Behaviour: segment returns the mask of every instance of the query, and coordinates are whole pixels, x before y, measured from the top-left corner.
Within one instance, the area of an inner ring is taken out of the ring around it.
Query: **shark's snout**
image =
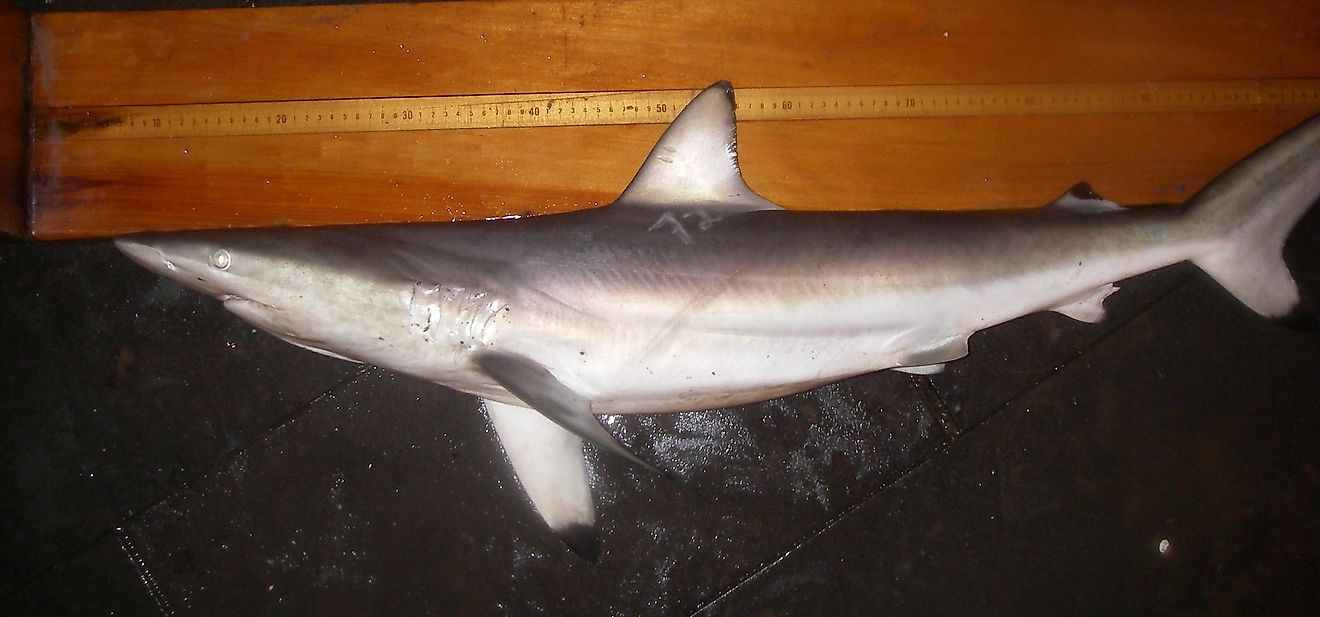
[[[234,294],[234,290],[229,288],[237,281],[223,279],[223,270],[228,268],[228,252],[222,249],[214,252],[223,253],[226,258],[223,268],[218,268],[207,257],[207,246],[191,239],[176,237],[166,234],[137,234],[115,238],[114,242],[119,250],[136,263],[164,277],[194,289],[211,295]]]
[[[159,274],[169,277],[177,270],[177,265],[158,247],[146,240],[130,236],[114,238],[114,243],[118,249],[136,263]]]

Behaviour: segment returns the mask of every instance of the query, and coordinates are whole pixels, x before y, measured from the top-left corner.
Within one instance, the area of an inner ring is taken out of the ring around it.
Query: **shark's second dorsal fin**
[[[660,138],[631,182],[615,202],[619,207],[632,205],[672,207],[688,205],[708,207],[712,206],[744,211],[781,209],[751,190],[742,178],[738,163],[732,86],[727,82],[719,82],[703,90],[684,109]]]
[[[1089,214],[1122,210],[1125,209],[1121,205],[1099,196],[1089,184],[1083,181],[1078,183],[1065,192],[1056,200],[1045,206],[1047,210],[1064,213],[1079,214]]]

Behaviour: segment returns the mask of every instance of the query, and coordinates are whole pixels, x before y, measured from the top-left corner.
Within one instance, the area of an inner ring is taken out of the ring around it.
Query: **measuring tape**
[[[39,123],[39,138],[124,139],[274,135],[289,134],[670,123],[698,90],[652,90],[638,91],[346,99],[171,105],[68,108],[47,110]],[[865,118],[891,118],[1224,111],[1320,110],[1320,79],[1126,83],[854,86],[840,87],[772,87],[735,89],[737,119],[745,121]]]

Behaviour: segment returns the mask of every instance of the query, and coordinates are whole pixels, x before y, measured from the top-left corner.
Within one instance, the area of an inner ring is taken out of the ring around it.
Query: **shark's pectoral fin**
[[[1070,299],[1063,304],[1052,309],[1054,311],[1079,321],[1094,323],[1103,319],[1106,314],[1103,304],[1104,299],[1119,289],[1112,284],[1106,284],[1096,289],[1088,291],[1081,295]]]
[[[661,137],[632,181],[615,202],[615,206],[674,207],[694,206],[724,213],[763,210],[776,210],[782,208],[756,194],[745,182],[739,169],[736,142],[734,105],[732,87],[728,82],[719,82],[703,90],[683,110]]]
[[[512,394],[556,424],[603,449],[616,454],[651,471],[660,472],[657,468],[636,456],[614,438],[592,415],[590,402],[560,382],[547,368],[531,359],[516,354],[486,349],[473,358],[480,369]]]
[[[537,511],[549,526],[571,550],[588,560],[595,562],[599,553],[594,509],[589,489],[581,439],[533,410],[490,400],[483,400],[484,407],[518,479]]]

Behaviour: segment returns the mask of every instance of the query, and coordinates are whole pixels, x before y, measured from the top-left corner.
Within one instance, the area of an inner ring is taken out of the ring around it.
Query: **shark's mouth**
[[[226,307],[231,309],[238,306],[244,306],[272,311],[283,312],[281,308],[245,297],[234,294],[226,294],[218,297]]]
[[[225,309],[232,314],[257,327],[287,340],[300,338],[300,328],[292,322],[296,321],[290,313],[281,308],[245,297],[233,294],[219,296]]]

